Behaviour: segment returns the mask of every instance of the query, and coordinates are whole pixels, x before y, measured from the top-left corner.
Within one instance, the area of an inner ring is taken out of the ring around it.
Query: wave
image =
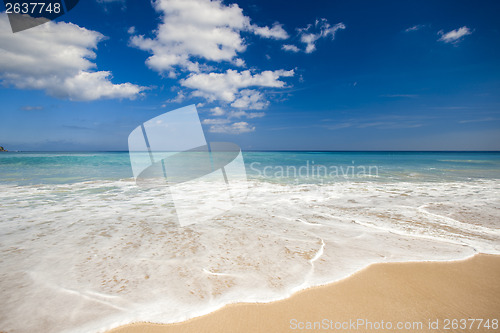
[[[285,298],[298,290],[339,280],[373,263],[422,260],[452,260],[467,257],[479,252],[500,254],[500,203],[494,199],[500,191],[500,180],[484,180],[461,182],[341,182],[326,184],[286,184],[252,180],[240,186],[250,186],[245,202],[209,221],[180,228],[176,221],[175,208],[165,188],[140,189],[129,179],[113,181],[95,181],[70,184],[0,185],[0,259],[3,266],[0,293],[4,301],[0,322],[2,329],[11,332],[37,331],[42,324],[45,332],[96,332],[136,321],[171,323],[202,315],[233,302],[267,302]],[[185,193],[199,193],[224,190],[205,183],[185,184]],[[28,311],[31,317],[29,323],[24,318]]]

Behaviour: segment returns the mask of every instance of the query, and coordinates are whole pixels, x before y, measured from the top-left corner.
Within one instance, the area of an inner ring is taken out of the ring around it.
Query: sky
[[[20,32],[12,33],[3,5],[0,10],[0,145],[10,150],[37,151],[127,151],[128,134],[143,122],[169,111],[192,104],[196,104],[207,141],[227,141],[236,143],[246,150],[500,150],[500,1],[394,1],[320,0],[304,1],[286,0],[223,1],[215,0],[81,0],[74,9],[54,21]]]

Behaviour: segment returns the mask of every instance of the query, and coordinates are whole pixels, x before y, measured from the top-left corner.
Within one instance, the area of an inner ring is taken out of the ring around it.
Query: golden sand
[[[500,328],[493,329],[494,320],[500,320],[500,256],[480,254],[466,260],[450,262],[422,262],[374,264],[344,280],[324,286],[308,289],[297,293],[285,300],[262,304],[245,303],[229,305],[213,313],[176,324],[161,324],[137,323],[124,326],[110,331],[110,333],[218,332],[222,333],[259,332],[387,332],[388,322],[392,323],[392,332],[500,332]],[[408,329],[397,329],[396,325],[407,325]],[[353,322],[360,325],[353,330]],[[312,329],[298,329],[309,325]],[[489,330],[483,325],[490,325]],[[483,319],[481,325],[478,319]],[[445,329],[447,322],[449,329]]]

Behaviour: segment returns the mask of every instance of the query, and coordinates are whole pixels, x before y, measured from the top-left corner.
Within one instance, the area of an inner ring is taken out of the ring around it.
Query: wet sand
[[[327,285],[298,292],[287,299],[275,302],[259,304],[250,303],[232,304],[210,314],[180,323],[168,324],[135,323],[114,329],[108,333],[216,332],[220,333],[261,332],[318,332],[322,331],[337,332],[385,332],[389,331],[418,332],[500,332],[500,328],[494,329],[494,319],[500,320],[500,256],[480,254],[466,260],[447,262],[418,262],[374,264],[343,280]],[[481,325],[478,319],[483,319]]]

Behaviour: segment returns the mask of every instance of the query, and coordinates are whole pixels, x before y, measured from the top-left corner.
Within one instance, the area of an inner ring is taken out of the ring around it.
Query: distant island
[[[5,150],[4,148],[5,147],[0,146],[0,152],[7,152],[6,148]]]

